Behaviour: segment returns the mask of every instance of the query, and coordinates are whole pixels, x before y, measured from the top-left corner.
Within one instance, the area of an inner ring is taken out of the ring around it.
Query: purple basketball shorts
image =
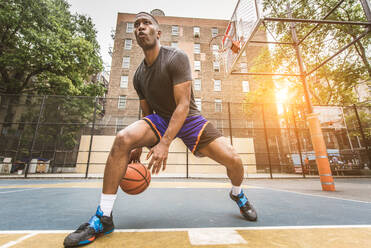
[[[199,116],[193,116],[187,117],[182,127],[176,136],[181,139],[191,152],[198,156],[202,156],[203,155],[197,152],[200,148],[204,147],[211,142],[217,138],[222,136],[220,132],[208,121],[202,116],[198,115]],[[158,139],[157,143],[158,143],[166,131],[170,121],[163,118],[156,114],[152,114],[143,118],[149,125],[154,132]]]

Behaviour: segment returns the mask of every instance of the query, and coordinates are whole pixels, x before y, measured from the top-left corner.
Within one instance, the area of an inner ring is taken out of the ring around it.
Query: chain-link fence
[[[117,132],[141,118],[141,113],[138,99],[52,96],[0,95],[0,177],[102,177],[107,157]],[[315,156],[305,118],[304,106],[251,103],[229,103],[218,101],[213,102],[204,101],[197,104],[205,117],[233,144],[243,161],[246,177],[305,177],[318,175]],[[371,176],[370,156],[371,122],[371,108],[367,106],[315,106],[315,113],[318,111],[333,176]],[[183,143],[176,139],[170,147],[167,170],[159,176],[168,177],[203,177],[207,178],[226,177],[225,168],[206,158],[197,158],[187,150]],[[144,150],[143,157],[147,154]]]

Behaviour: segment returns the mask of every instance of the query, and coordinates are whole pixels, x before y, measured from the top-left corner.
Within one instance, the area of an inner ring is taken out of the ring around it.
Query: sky
[[[97,31],[97,39],[101,49],[101,55],[106,70],[108,70],[111,63],[111,58],[108,52],[110,46],[113,46],[113,41],[111,38],[111,30],[116,28],[117,13],[137,13],[141,11],[149,12],[154,9],[160,9],[164,12],[166,16],[192,17],[199,18],[222,19],[230,20],[238,0],[185,0],[183,1],[167,0],[98,0],[66,0],[71,5],[70,9],[71,13],[85,14],[91,17]]]

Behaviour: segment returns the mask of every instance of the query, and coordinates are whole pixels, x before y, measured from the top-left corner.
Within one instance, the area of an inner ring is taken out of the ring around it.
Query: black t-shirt
[[[155,61],[151,66],[147,66],[144,60],[142,62],[136,70],[133,81],[134,87],[140,99],[145,99],[149,105],[157,114],[166,119],[170,119],[176,107],[176,105],[174,97],[173,86],[188,81],[192,81],[191,69],[189,60],[186,54],[181,50],[174,48],[161,46],[159,54]],[[190,108],[187,117],[191,116],[200,115],[194,100],[193,90],[191,90]]]

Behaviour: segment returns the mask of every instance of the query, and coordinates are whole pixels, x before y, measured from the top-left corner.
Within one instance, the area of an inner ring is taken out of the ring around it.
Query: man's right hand
[[[134,163],[139,162],[140,164],[140,157],[142,153],[142,148],[136,148],[132,150],[130,154],[129,161],[129,165],[130,163]]]

